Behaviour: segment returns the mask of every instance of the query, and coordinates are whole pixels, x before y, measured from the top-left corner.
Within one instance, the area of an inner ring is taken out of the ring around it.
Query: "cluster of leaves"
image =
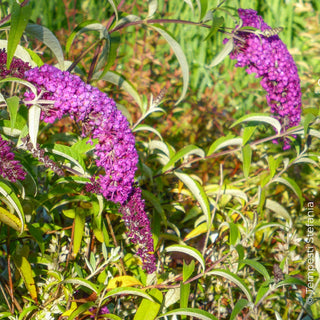
[[[41,16],[38,3],[25,1],[20,6],[14,1],[3,9],[2,30],[10,30],[8,39],[3,35],[1,46],[7,48],[9,66],[14,55],[34,66],[45,63],[57,63],[62,70],[73,70],[112,96],[131,124],[136,137],[140,160],[137,176],[151,221],[158,269],[156,274],[148,275],[143,272],[139,260],[124,233],[125,229],[115,204],[104,201],[101,196],[83,192],[83,185],[96,170],[92,160],[93,146],[80,136],[78,126],[67,118],[51,125],[40,122],[40,108],[27,108],[22,101],[25,88],[35,89],[30,83],[14,78],[2,78],[0,135],[16,144],[16,155],[28,173],[24,181],[12,183],[0,178],[1,205],[0,210],[1,230],[0,318],[17,319],[85,319],[90,317],[116,319],[196,318],[201,319],[265,319],[269,317],[311,319],[319,317],[319,248],[319,183],[318,150],[320,133],[317,129],[319,113],[317,83],[310,79],[320,78],[314,57],[317,50],[317,44],[302,44],[304,39],[316,34],[320,24],[314,23],[315,2],[299,10],[308,17],[311,33],[296,34],[303,38],[296,46],[309,53],[308,61],[299,60],[298,65],[303,71],[304,107],[301,125],[281,134],[281,124],[268,114],[263,96],[254,77],[244,76],[244,70],[235,70],[230,62],[211,70],[209,66],[222,35],[217,32],[226,30],[236,16],[235,12],[225,13],[229,8],[223,3],[214,8],[209,1],[181,2],[178,9],[176,1],[139,1],[129,4],[105,1],[105,10],[99,10],[99,1],[80,1],[53,25],[53,16],[65,11],[69,3],[43,4],[44,25],[28,23],[28,16],[37,19]],[[35,147],[44,150],[49,159],[65,170],[65,177],[59,177],[23,147],[22,138],[28,134]],[[308,203],[313,203],[313,244],[309,247],[304,241],[308,222]],[[293,6],[284,11],[292,19],[286,35],[289,44],[303,16],[293,17]],[[285,136],[292,137],[292,149],[285,152],[273,140]],[[100,20],[80,22],[81,10],[87,10],[91,16]],[[267,13],[280,7],[280,1],[273,7],[259,8]],[[99,314],[102,306],[107,306],[111,314]],[[180,16],[172,18],[172,12],[181,12]],[[307,269],[310,264],[315,266],[311,273]],[[55,28],[60,42],[52,32]]]

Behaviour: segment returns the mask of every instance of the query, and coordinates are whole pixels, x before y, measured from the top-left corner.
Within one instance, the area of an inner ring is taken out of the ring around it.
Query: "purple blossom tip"
[[[12,152],[8,141],[3,140],[1,136],[0,137],[0,176],[12,182],[16,182],[18,180],[24,180],[26,175],[26,173],[23,169],[19,161],[18,160],[14,160],[14,153]]]
[[[245,43],[234,37],[234,41],[236,50],[231,52],[230,59],[237,59],[236,67],[247,67],[247,73],[256,73],[256,77],[262,77],[261,84],[263,88],[267,91],[266,99],[274,116],[282,125],[282,132],[289,128],[299,124],[301,116],[301,92],[300,81],[296,65],[286,46],[277,35],[267,37],[263,35],[258,36],[251,32],[240,31],[236,31],[237,37],[240,37]],[[261,31],[273,29],[263,21],[262,17],[257,15],[257,12],[251,9],[239,9],[238,12],[244,26],[250,26],[261,30]],[[285,137],[283,150],[290,149],[290,140]]]

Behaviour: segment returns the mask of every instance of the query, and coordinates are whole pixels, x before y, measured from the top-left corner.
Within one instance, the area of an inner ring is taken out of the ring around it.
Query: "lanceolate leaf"
[[[102,304],[104,304],[106,300],[110,297],[120,295],[127,295],[140,296],[151,301],[154,301],[153,296],[152,298],[149,294],[145,293],[145,290],[135,288],[123,287],[119,287],[121,288],[117,288],[110,291],[103,297],[103,301]]]
[[[164,28],[159,25],[158,26],[152,25],[149,26],[154,29],[162,35],[169,44],[172,49],[174,52],[180,64],[182,70],[183,82],[183,87],[181,95],[179,99],[176,103],[177,104],[182,100],[183,100],[187,92],[189,80],[189,68],[187,60],[184,53],[179,44],[173,37],[173,36],[168,33]]]
[[[81,243],[84,231],[85,221],[86,215],[85,210],[80,207],[76,207],[75,214],[74,224],[73,243],[73,254],[72,252],[73,257],[76,257],[80,249],[81,245]]]
[[[233,309],[231,314],[230,319],[231,320],[235,319],[236,317],[242,310],[243,309],[249,305],[250,305],[250,302],[248,300],[244,299],[239,299],[241,300],[238,300]]]
[[[170,160],[162,169],[162,172],[165,172],[178,161],[183,158],[185,158],[190,155],[196,155],[202,158],[205,156],[205,152],[200,148],[194,145],[189,145],[185,147],[177,152]]]
[[[265,280],[270,280],[270,276],[266,268],[262,264],[257,261],[249,259],[244,259],[246,260],[239,260],[239,264],[245,264],[250,266],[256,270],[261,274],[262,274]]]
[[[148,0],[148,17],[152,17],[155,13],[157,11],[158,5],[158,0]]]
[[[299,198],[301,209],[302,207],[304,202],[301,189],[300,188],[296,182],[292,179],[287,177],[285,178],[280,177],[275,179],[274,178],[273,182],[278,182],[284,184],[290,188],[297,196]]]
[[[39,128],[40,121],[41,109],[38,105],[32,105],[29,110],[28,115],[28,122],[29,130],[30,140],[34,147],[36,148],[37,143],[37,139]]]
[[[98,293],[98,291],[95,285],[91,282],[85,279],[79,278],[70,278],[60,282],[63,283],[70,283],[79,286],[83,286],[87,288],[96,293]]]
[[[29,248],[26,246],[20,247],[22,248],[17,249],[15,254],[13,257],[14,262],[16,266],[20,273],[26,287],[32,299],[36,302],[37,302],[37,291],[34,279],[32,273],[32,269],[30,264],[28,260],[27,259],[29,251]]]
[[[218,320],[216,317],[206,311],[198,309],[192,308],[179,308],[181,309],[177,309],[173,310],[161,315],[155,319],[160,319],[169,316],[177,315],[175,316],[183,315],[195,318],[195,319],[208,320]]]
[[[43,26],[35,24],[28,24],[26,28],[26,32],[44,43],[53,53],[56,57],[58,61],[60,69],[64,71],[64,58],[62,49],[59,41],[58,40],[50,30]]]
[[[134,320],[154,320],[158,314],[158,313],[160,309],[163,298],[162,292],[157,289],[152,289],[147,293],[154,298],[154,301],[150,301],[149,299],[143,299],[134,317]]]
[[[177,245],[173,245],[167,248],[166,249],[167,252],[179,252],[184,253],[191,256],[197,260],[200,264],[204,272],[205,268],[205,263],[204,259],[202,255],[198,250],[194,248],[189,246]]]
[[[221,62],[230,54],[234,47],[234,44],[232,39],[230,39],[224,46],[221,52],[214,58],[209,67],[210,68],[211,68],[217,65]]]
[[[14,129],[16,121],[18,109],[19,109],[19,101],[20,101],[19,97],[15,96],[11,96],[13,97],[9,97],[6,102],[8,107],[9,115],[10,113],[10,121],[11,129]]]
[[[20,232],[22,233],[24,230],[24,214],[23,209],[21,205],[19,200],[15,194],[15,193],[8,185],[3,182],[0,181],[0,194],[2,194],[3,195],[5,199],[3,199],[4,202],[8,202],[14,209],[17,213],[20,221],[21,223],[21,227]]]
[[[11,25],[9,33],[8,41],[7,56],[7,69],[9,69],[14,55],[17,47],[28,22],[30,15],[30,10],[31,6],[29,5],[23,6],[23,7],[18,4],[17,1],[12,1],[11,14]]]
[[[199,203],[204,214],[205,215],[207,224],[209,224],[211,220],[210,206],[209,203],[206,193],[204,191],[202,186],[196,181],[192,179],[189,175],[179,172],[174,172],[174,173],[188,188]]]
[[[232,124],[231,128],[243,122],[258,122],[267,123],[273,126],[276,132],[279,133],[281,132],[281,125],[279,121],[274,118],[273,118],[268,115],[255,113],[253,114],[246,115],[237,120],[236,122]]]
[[[236,284],[244,293],[246,295],[249,302],[252,302],[252,296],[248,287],[242,279],[228,270],[217,269],[215,270],[210,272],[206,274],[207,276],[212,275],[222,276],[223,277]]]
[[[243,143],[242,138],[235,138],[234,135],[227,135],[229,136],[219,138],[211,145],[207,154],[208,157],[218,150],[228,146],[236,145],[240,145]]]
[[[1,207],[0,208],[0,220],[1,222],[6,224],[17,231],[21,231],[21,229],[22,225],[20,220],[13,214]]]
[[[121,75],[117,74],[117,73],[112,71],[108,71],[105,75],[102,76],[102,72],[99,72],[95,73],[92,79],[95,80],[99,79],[100,80],[104,80],[118,86],[118,87],[126,92],[131,95],[133,99],[134,99],[141,108],[142,102],[138,93],[132,84]]]
[[[244,145],[246,146],[242,147],[242,152],[243,170],[245,178],[248,178],[250,171],[251,164],[252,158],[252,150],[250,146],[251,145]]]

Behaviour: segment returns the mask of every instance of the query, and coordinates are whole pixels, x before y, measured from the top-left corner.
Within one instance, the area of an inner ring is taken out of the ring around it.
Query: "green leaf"
[[[288,211],[282,205],[277,202],[270,199],[267,199],[265,203],[265,207],[272,211],[277,215],[280,216],[289,222],[290,225],[292,225],[292,218]]]
[[[7,69],[9,70],[12,60],[18,45],[25,29],[26,28],[31,11],[31,5],[20,6],[16,1],[12,1],[11,14],[11,24],[8,38],[7,59]]]
[[[36,149],[37,146],[37,139],[39,128],[40,122],[41,108],[37,105],[33,105],[29,108],[28,115],[28,121],[30,140],[31,142]]]
[[[162,171],[163,173],[170,169],[174,164],[183,158],[187,158],[190,155],[197,155],[202,158],[205,156],[205,152],[200,148],[194,145],[188,145],[177,152],[162,169]]]
[[[183,245],[173,245],[166,248],[166,252],[180,252],[191,256],[197,260],[200,264],[204,272],[205,268],[205,261],[201,253],[196,249],[192,247]]]
[[[13,214],[1,207],[0,208],[0,221],[5,224],[14,229],[17,231],[21,231],[22,225],[20,220]]]
[[[94,80],[104,80],[108,82],[118,86],[120,88],[119,89],[123,90],[133,97],[132,98],[136,101],[140,108],[141,108],[142,102],[140,98],[140,96],[132,84],[121,75],[113,71],[109,71],[104,75],[102,76],[103,73],[100,71],[96,73],[95,73],[92,78]]]
[[[174,172],[174,173],[187,187],[188,188],[199,203],[202,210],[206,218],[206,221],[208,226],[211,220],[211,215],[209,201],[205,192],[200,184],[189,176],[189,175],[179,172]]]
[[[7,98],[6,102],[10,116],[10,125],[12,131],[15,127],[15,124],[16,122],[20,99],[16,96],[12,96],[12,97]]]
[[[215,35],[219,29],[223,24],[224,22],[224,18],[222,17],[213,17],[212,21],[212,25],[210,29],[208,34],[204,40],[205,41],[206,41]],[[201,20],[203,17],[200,19]]]
[[[26,32],[37,39],[41,41],[51,50],[58,60],[59,66],[61,70],[65,70],[63,52],[60,44],[58,40],[51,31],[47,28],[43,26],[35,24],[28,24],[26,28]]]
[[[250,305],[250,302],[248,300],[244,299],[239,299],[241,300],[238,300],[233,309],[231,314],[230,319],[231,320],[235,319],[236,316],[246,307]]]
[[[242,157],[243,167],[244,177],[247,179],[249,176],[251,164],[252,158],[252,150],[250,146],[251,145],[246,145],[242,147]]]
[[[26,287],[32,299],[36,302],[37,302],[37,290],[35,282],[32,273],[32,269],[30,264],[27,258],[30,250],[28,246],[24,245],[23,247],[19,247],[16,251],[12,258],[14,262],[16,267],[19,271]]]
[[[221,276],[236,284],[244,293],[249,301],[250,302],[252,302],[253,299],[249,289],[248,287],[242,279],[228,270],[216,269],[216,270],[208,272],[206,275],[208,276],[213,275]]]
[[[303,124],[304,128],[304,134],[306,135],[308,134],[308,130],[311,122],[312,123],[315,119],[317,117],[311,113],[308,113],[304,118]]]
[[[90,309],[90,307],[92,307],[96,304],[93,302],[87,302],[82,304],[78,307],[69,315],[68,320],[73,320],[79,315]]]
[[[250,259],[246,259],[244,260],[239,260],[238,263],[241,264],[245,264],[250,266],[260,273],[264,278],[266,281],[270,280],[270,276],[266,268],[262,264],[255,260]]]
[[[251,138],[257,127],[257,126],[248,125],[244,128],[242,136],[243,141],[243,145],[245,145],[249,140]]]
[[[139,296],[143,298],[147,299],[151,301],[155,301],[153,297],[146,293],[145,294],[145,290],[135,288],[125,287],[118,287],[120,288],[116,288],[109,291],[108,292],[103,298],[102,304],[105,304],[108,299],[109,301],[109,297],[121,295],[128,295]]]
[[[178,60],[181,67],[183,79],[183,87],[181,95],[179,99],[175,104],[176,105],[181,102],[184,98],[187,92],[189,80],[189,68],[187,60],[183,51],[181,47],[178,42],[174,39],[172,35],[160,25],[154,26],[156,25],[151,25],[150,27],[152,28],[162,35],[169,44],[172,49],[174,52]]]
[[[210,147],[208,151],[207,156],[209,156],[213,154],[216,151],[222,148],[233,145],[242,145],[243,141],[242,138],[235,138],[235,136],[230,134],[229,135],[225,137],[221,137],[216,140]]]
[[[181,309],[176,309],[165,313],[156,318],[157,319],[158,319],[172,315],[183,315],[195,318],[195,319],[208,320],[218,320],[216,317],[206,311],[198,309],[190,308],[179,308]]]
[[[199,21],[203,21],[202,20],[205,16],[207,12],[208,6],[208,0],[196,0],[197,3],[199,8],[199,14],[200,16]]]
[[[81,243],[84,231],[85,222],[86,216],[86,212],[83,208],[79,207],[76,207],[75,214],[74,224],[73,243],[73,252],[72,254],[74,258],[76,257],[80,249],[81,245]]]
[[[292,179],[287,177],[284,178],[280,177],[275,179],[271,182],[278,182],[283,184],[289,187],[297,196],[300,202],[300,206],[302,209],[304,201],[302,194],[302,192],[300,188],[296,182]]]
[[[265,281],[267,282],[261,283],[263,284],[259,286],[259,289],[256,296],[255,304],[257,304],[264,295],[270,290],[270,291],[269,295],[271,292],[269,285],[269,281]]]
[[[100,39],[109,39],[108,31],[104,25],[95,20],[88,20],[90,21],[85,21],[79,24],[74,30],[68,38],[66,44],[66,51],[68,55],[70,50],[70,49],[73,42],[76,37],[82,33],[90,31],[98,31]]]
[[[189,299],[190,293],[190,288],[191,284],[189,283],[184,284],[182,281],[180,284],[180,308],[187,308],[188,306]],[[186,319],[186,317],[185,316],[181,316],[181,319]],[[184,263],[185,265],[185,260]]]
[[[134,317],[134,320],[154,320],[157,315],[158,315],[161,305],[163,298],[162,292],[160,290],[153,288],[155,289],[151,289],[148,293],[151,297],[153,297],[154,301],[150,301],[149,299],[143,299]]]
[[[158,136],[161,139],[159,140],[163,140],[163,139],[160,133],[159,132],[159,131],[152,127],[148,125],[142,124],[137,126],[132,130],[132,132],[147,131],[151,132]]]
[[[288,277],[284,280],[279,282],[275,285],[275,288],[278,288],[284,286],[289,286],[294,285],[303,286],[307,287],[307,284],[303,281],[297,278],[293,277]]]
[[[108,0],[108,1],[111,5],[114,11],[116,19],[116,23],[117,23],[119,18],[118,16],[118,12],[116,3],[112,0]]]
[[[235,246],[240,236],[240,232],[237,225],[231,222],[227,223],[229,224],[230,234],[229,238],[230,244],[231,245]]]
[[[183,269],[183,282],[187,281],[191,276],[192,275],[195,268],[195,264],[193,259],[189,264],[186,264],[184,260]]]
[[[230,128],[232,128],[237,125],[244,122],[260,122],[267,123],[273,126],[275,130],[278,134],[281,132],[281,125],[279,121],[274,118],[270,117],[269,115],[257,113],[254,113],[243,116],[234,123],[232,124]]]
[[[24,230],[25,226],[24,214],[23,209],[18,198],[15,194],[13,190],[6,184],[4,182],[0,181],[0,193],[5,197],[2,200],[12,206],[17,213],[20,221],[21,223],[21,228],[20,232],[21,234]]]
[[[232,39],[229,39],[229,40],[224,46],[221,52],[214,58],[209,66],[209,68],[212,68],[217,65],[221,62],[230,54],[234,47],[234,43]]]
[[[156,12],[158,7],[158,0],[148,0],[148,18],[152,17]]]
[[[65,283],[70,283],[76,285],[85,287],[96,293],[98,293],[97,287],[91,282],[85,279],[79,278],[70,278],[65,280],[58,284]]]

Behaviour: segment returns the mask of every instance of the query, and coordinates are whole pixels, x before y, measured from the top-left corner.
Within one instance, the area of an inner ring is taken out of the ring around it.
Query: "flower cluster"
[[[135,185],[133,193],[128,201],[120,210],[121,214],[122,212],[124,222],[128,230],[128,234],[131,242],[138,245],[138,249],[137,253],[141,258],[143,262],[143,267],[148,273],[152,273],[156,270],[155,259],[153,252],[153,240],[151,236],[150,223],[144,209],[144,201],[141,197],[141,189]]]
[[[0,137],[0,176],[7,179],[12,182],[16,182],[18,180],[24,180],[26,173],[23,169],[19,161],[18,160],[14,160],[14,153],[12,152],[10,147],[8,141],[3,140],[1,136]]]
[[[261,85],[267,92],[266,98],[274,117],[280,121],[283,131],[291,127],[299,124],[301,115],[301,94],[300,81],[295,63],[286,46],[281,40],[277,34],[270,37],[266,37],[262,35],[259,37],[254,33],[240,30],[236,32],[236,35],[241,38],[245,43],[235,38],[235,46],[240,50],[235,50],[230,54],[230,58],[237,60],[236,67],[249,67],[245,70],[249,73],[256,73],[256,77],[262,77]],[[244,26],[248,26],[256,28],[262,31],[271,29],[255,11],[251,9],[239,9],[238,12]],[[290,149],[289,139],[285,139],[283,149]],[[228,41],[225,38],[224,42]]]
[[[7,55],[5,51],[5,49],[0,49],[0,79],[9,76],[13,77],[24,78],[24,73],[31,68],[29,64],[17,58],[13,58],[9,70],[6,67],[7,59]]]
[[[97,138],[98,142],[95,148],[96,162],[97,166],[104,169],[104,174],[99,174],[97,180],[93,181],[93,185],[88,185],[88,191],[96,191],[104,196],[108,200],[122,204],[127,200],[132,190],[138,157],[135,147],[135,140],[126,118],[116,107],[115,102],[104,93],[94,87],[85,83],[77,76],[48,65],[43,65],[42,67],[29,70],[25,73],[26,79],[38,87],[40,99],[49,101],[52,100],[52,105],[47,105],[41,116],[44,121],[51,123],[67,114],[73,119],[78,122],[82,122],[83,136],[90,135],[93,139]],[[31,91],[26,92],[26,98],[30,100],[36,99]]]
[[[140,245],[137,253],[141,258],[148,273],[155,271],[155,260],[153,254],[153,240],[151,236],[150,224],[145,211],[140,188],[134,185],[134,176],[138,160],[138,156],[135,146],[135,140],[125,116],[117,109],[114,101],[108,95],[85,83],[77,76],[48,65],[44,65],[39,68],[34,68],[25,73],[25,78],[38,88],[38,98],[30,90],[25,93],[27,101],[38,99],[43,108],[41,119],[50,123],[67,115],[82,125],[82,135],[99,140],[95,147],[96,165],[104,170],[97,178],[93,177],[91,183],[87,185],[87,191],[100,193],[108,200],[116,203],[120,203],[124,221],[128,229],[129,236],[134,244]]]

